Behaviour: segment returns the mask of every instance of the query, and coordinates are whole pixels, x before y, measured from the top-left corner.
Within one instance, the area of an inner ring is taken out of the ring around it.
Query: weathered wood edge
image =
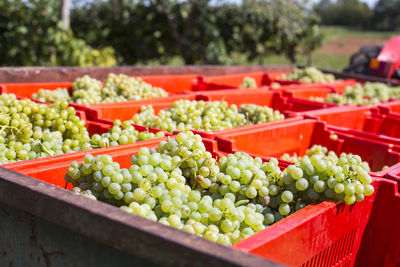
[[[203,266],[207,265],[216,266],[279,266],[277,264],[259,257],[211,242],[204,239],[125,212],[119,209],[104,203],[87,199],[50,184],[45,183],[40,181],[4,168],[0,167],[0,201],[4,203],[39,217],[114,248],[164,266]]]

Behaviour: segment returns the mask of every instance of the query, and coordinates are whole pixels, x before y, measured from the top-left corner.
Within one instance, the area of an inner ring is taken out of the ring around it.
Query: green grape
[[[256,88],[257,86],[256,80],[254,78],[248,77],[244,77],[243,81],[241,85],[241,87],[246,88]]]
[[[293,196],[292,192],[288,191],[284,191],[281,196],[283,202],[288,203],[289,203],[293,200]]]
[[[300,179],[296,181],[296,186],[297,190],[302,191],[306,190],[308,186],[309,183],[308,183],[307,179],[303,178]]]
[[[281,204],[279,207],[279,213],[283,216],[288,215],[290,211],[290,206],[288,204],[284,203],[285,204]]]

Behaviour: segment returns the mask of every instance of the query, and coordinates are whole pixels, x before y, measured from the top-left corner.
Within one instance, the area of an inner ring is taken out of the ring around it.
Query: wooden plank
[[[128,254],[156,264],[168,266],[276,266],[276,264],[252,255],[217,244],[196,236],[125,212],[117,208],[99,201],[92,201],[55,186],[0,167],[0,202],[62,227],[70,231]]]
[[[0,83],[21,82],[70,82],[83,75],[87,74],[94,78],[103,80],[109,73],[121,73],[133,76],[150,75],[194,74],[203,75],[218,75],[234,73],[255,72],[259,71],[270,72],[282,72],[289,71],[295,66],[291,65],[273,65],[269,66],[170,66],[148,67],[144,66],[138,67],[134,66],[118,67],[0,67]]]

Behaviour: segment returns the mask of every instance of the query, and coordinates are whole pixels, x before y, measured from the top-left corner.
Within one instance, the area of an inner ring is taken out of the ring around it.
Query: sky
[[[360,1],[365,3],[371,8],[373,8],[376,3],[379,0],[360,0]],[[237,3],[241,3],[242,0],[222,0],[226,2]],[[318,0],[311,0],[311,2],[317,3],[320,1]],[[214,2],[218,3],[219,2],[218,0],[214,0]]]
[[[362,2],[367,3],[370,8],[373,8],[375,5],[377,1],[378,0],[362,0]]]
[[[71,0],[71,8],[73,8],[73,6],[78,5],[78,6],[83,4],[93,2],[93,0]],[[360,0],[360,1],[365,3],[371,8],[373,8],[376,3],[379,0]],[[225,2],[236,3],[240,3],[243,1],[241,0],[213,0],[210,2],[218,3],[223,1]],[[321,0],[309,0],[313,3],[317,3]]]

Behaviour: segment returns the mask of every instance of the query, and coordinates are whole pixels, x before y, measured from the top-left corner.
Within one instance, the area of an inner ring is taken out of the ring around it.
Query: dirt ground
[[[358,51],[362,46],[371,45],[383,45],[387,42],[387,38],[368,37],[362,36],[348,36],[346,37],[342,37],[332,40],[325,42],[319,50],[318,48],[318,52],[335,54],[344,55],[350,55]]]

